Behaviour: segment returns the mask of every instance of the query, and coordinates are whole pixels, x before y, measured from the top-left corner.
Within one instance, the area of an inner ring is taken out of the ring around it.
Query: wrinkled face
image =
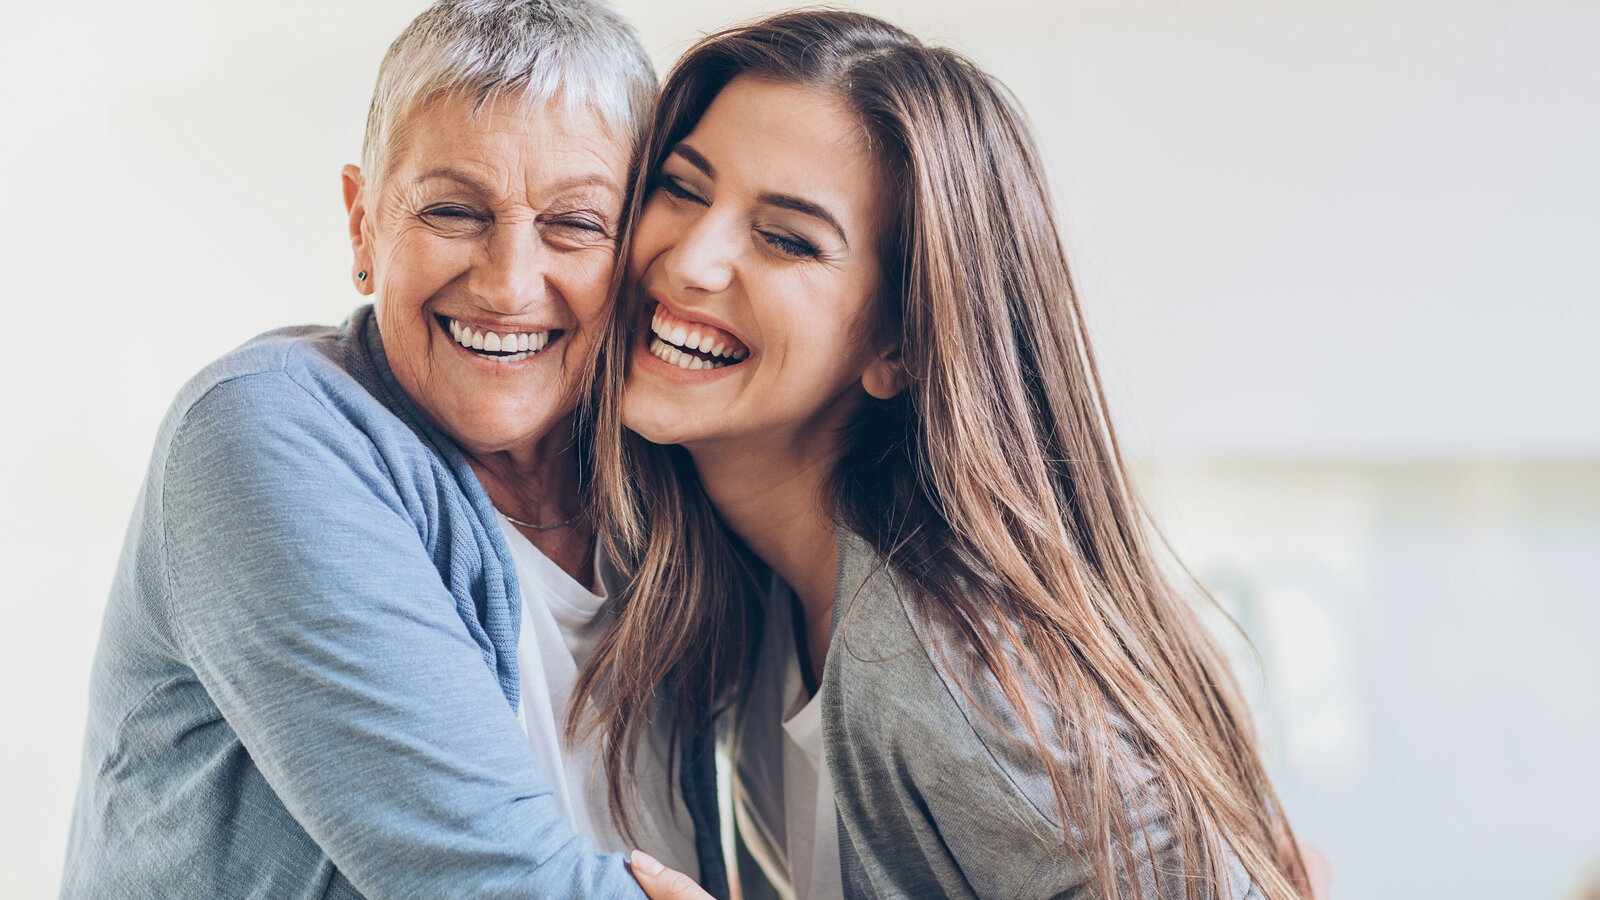
[[[830,452],[862,399],[863,375],[886,362],[870,337],[880,278],[878,244],[884,206],[884,183],[855,116],[832,97],[809,88],[740,76],[721,91],[690,134],[666,157],[635,229],[628,265],[629,284],[641,309],[623,406],[623,424],[654,442],[695,446],[735,440],[742,446],[780,445],[792,453]]]
[[[489,103],[473,117],[469,101],[457,98],[431,104],[413,113],[380,186],[364,185],[353,168],[345,172],[357,269],[368,272],[362,291],[373,293],[388,362],[402,388],[432,421],[471,453],[523,450],[567,420],[575,406],[583,359],[606,300],[629,148],[609,135],[599,119],[547,104],[525,118],[512,102]]]

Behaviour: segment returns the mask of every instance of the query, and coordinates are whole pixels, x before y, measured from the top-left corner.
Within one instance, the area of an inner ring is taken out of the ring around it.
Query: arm
[[[162,512],[170,619],[187,661],[284,806],[360,892],[372,896],[595,897],[640,896],[618,856],[598,856],[557,811],[551,791],[480,646],[465,626],[418,530],[438,526],[420,514],[421,499],[402,492],[369,439],[280,372],[246,376],[215,387],[192,407],[174,438],[166,464]],[[441,491],[434,502],[455,502]]]

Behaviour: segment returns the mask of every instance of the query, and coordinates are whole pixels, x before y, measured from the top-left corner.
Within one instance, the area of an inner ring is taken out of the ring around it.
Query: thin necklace
[[[512,517],[498,509],[496,511],[507,520],[515,525],[541,531],[553,530],[567,527],[573,525],[581,516],[583,511],[581,510],[569,519],[559,523],[543,525],[522,521]]]

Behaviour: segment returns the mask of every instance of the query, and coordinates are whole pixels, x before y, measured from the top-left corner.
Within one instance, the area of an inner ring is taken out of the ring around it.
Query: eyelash
[[[447,218],[480,219],[484,218],[477,212],[461,206],[448,205],[427,209],[422,214],[426,216],[437,216]]]
[[[816,258],[819,254],[819,250],[807,241],[774,232],[758,230],[758,233],[765,242],[780,252],[793,257],[802,258]],[[656,176],[656,187],[675,199],[705,205],[704,199],[686,187],[675,177],[663,173]]]
[[[453,205],[447,205],[424,210],[423,215],[427,217],[436,217],[454,220],[484,221],[490,217],[465,207]],[[543,221],[545,225],[574,229],[600,235],[608,235],[605,225],[591,219],[582,217],[571,218],[556,218]]]
[[[548,220],[543,224],[577,229],[603,235],[608,233],[604,225],[588,218],[576,217],[578,218],[559,218]]]
[[[675,177],[658,172],[656,179],[656,187],[664,191],[671,196],[679,200],[704,204],[704,200],[686,187]]]
[[[771,232],[757,230],[763,240],[771,246],[783,253],[790,256],[802,258],[815,258],[818,254],[818,250],[808,242],[795,238]]]

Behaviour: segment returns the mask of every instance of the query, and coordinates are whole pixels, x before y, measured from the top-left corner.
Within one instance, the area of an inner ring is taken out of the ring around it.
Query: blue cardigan
[[[618,854],[598,855],[558,812],[547,780],[517,721],[520,596],[514,566],[486,494],[457,446],[420,416],[388,368],[371,307],[363,307],[340,328],[296,328],[265,334],[207,367],[180,392],[162,426],[111,591],[94,666],[83,765],[63,878],[63,897],[642,897]],[[684,747],[682,790],[696,833],[702,879],[714,893],[725,894],[709,742],[698,735]]]

